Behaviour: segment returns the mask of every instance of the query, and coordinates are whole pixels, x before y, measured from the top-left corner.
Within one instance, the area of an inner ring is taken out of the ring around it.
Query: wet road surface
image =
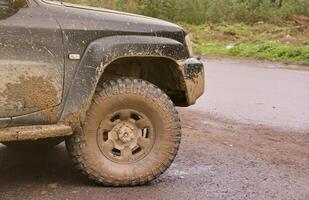
[[[309,72],[305,71],[281,69],[287,66],[270,63],[257,63],[253,61],[218,59],[208,59],[206,68],[207,72],[207,93],[194,107],[187,109],[179,108],[183,125],[183,138],[179,154],[171,168],[157,180],[143,187],[123,188],[104,188],[92,184],[75,170],[62,144],[51,151],[31,153],[12,151],[0,145],[0,200],[22,200],[67,199],[71,200],[114,199],[281,199],[309,199],[309,131],[308,127],[309,79]]]
[[[206,63],[207,83],[206,81],[207,94],[203,96],[193,108],[199,110],[206,112],[222,117],[245,123],[260,124],[287,129],[302,130],[309,130],[309,67],[295,66],[252,60],[206,59]]]

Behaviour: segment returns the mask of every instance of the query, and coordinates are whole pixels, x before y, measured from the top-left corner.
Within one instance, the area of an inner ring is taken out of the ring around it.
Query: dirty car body
[[[66,139],[68,150],[76,164],[91,179],[105,185],[118,186],[141,185],[156,178],[168,168],[176,156],[180,144],[181,132],[180,121],[175,106],[191,106],[204,93],[204,67],[201,61],[193,57],[189,37],[181,27],[165,21],[137,15],[96,8],[43,0],[0,0],[0,141],[9,147],[21,143],[31,145],[35,142],[41,146],[52,146]],[[46,139],[56,138],[49,144]]]
[[[185,38],[186,35],[182,28],[168,22],[141,16],[102,9],[98,9],[54,2],[29,0],[26,5],[0,19],[0,127],[50,124],[68,120],[80,120],[87,108],[97,85],[108,66],[116,62],[130,62],[140,66],[144,62],[147,66],[151,60],[166,66],[163,72],[156,71],[153,66],[149,66],[149,74],[140,75],[139,69],[135,70],[130,67],[129,75],[145,79],[156,84],[165,91],[174,101],[176,105],[187,106],[194,104],[196,100],[204,91],[204,75],[202,62],[190,57]],[[161,80],[151,80],[153,75],[159,76]],[[127,69],[120,69],[120,75]]]

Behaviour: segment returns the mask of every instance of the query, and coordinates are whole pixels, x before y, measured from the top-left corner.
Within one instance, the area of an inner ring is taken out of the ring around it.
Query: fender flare
[[[181,43],[175,40],[167,38],[151,36],[113,36],[94,40],[87,48],[76,71],[72,84],[65,99],[63,111],[62,111],[60,120],[74,127],[79,126],[80,122],[84,121],[86,113],[90,106],[98,82],[106,67],[117,59],[127,57],[162,57],[170,59],[177,63],[177,60],[188,58],[189,54],[185,46]]]

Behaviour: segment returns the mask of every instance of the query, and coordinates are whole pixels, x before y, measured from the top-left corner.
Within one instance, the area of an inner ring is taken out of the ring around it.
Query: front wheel
[[[108,186],[130,186],[141,185],[153,180],[163,173],[172,163],[177,153],[179,147],[181,136],[181,129],[179,116],[173,104],[167,95],[157,87],[146,81],[137,79],[122,78],[115,81],[108,81],[102,84],[101,90],[97,92],[89,109],[82,130],[78,131],[66,140],[67,148],[79,169],[91,179],[98,183]]]

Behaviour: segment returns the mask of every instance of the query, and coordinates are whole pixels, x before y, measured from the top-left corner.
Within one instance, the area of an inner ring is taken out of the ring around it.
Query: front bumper
[[[182,71],[184,79],[184,85],[186,92],[186,98],[188,106],[191,105],[195,104],[196,100],[204,93],[205,89],[205,77],[204,64],[197,58],[190,58],[182,62]]]

